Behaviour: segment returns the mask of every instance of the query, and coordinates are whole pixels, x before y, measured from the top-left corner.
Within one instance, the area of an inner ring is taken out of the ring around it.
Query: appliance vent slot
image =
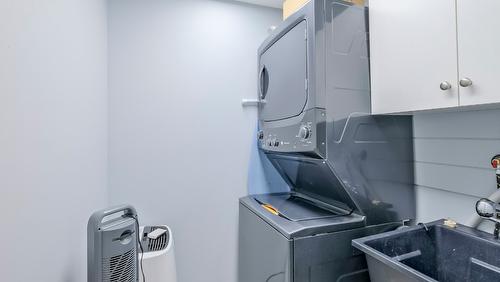
[[[103,258],[102,271],[102,277],[104,282],[135,282],[136,280],[135,274],[136,270],[136,266],[135,262],[137,254],[135,249],[132,249],[121,255],[114,256],[109,258]]]
[[[145,238],[147,241],[147,246],[146,244],[142,244],[144,249],[144,253],[149,252],[160,251],[166,249],[168,245],[169,241],[169,235],[168,229],[167,232],[163,234],[156,239]],[[151,232],[157,229],[161,228],[162,229],[166,229],[163,227],[159,227],[155,226],[157,227],[151,227],[147,228],[149,232]],[[146,242],[142,242],[140,243],[144,243]]]

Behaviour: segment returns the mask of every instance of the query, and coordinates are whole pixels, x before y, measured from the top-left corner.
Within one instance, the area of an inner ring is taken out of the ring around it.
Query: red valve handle
[[[493,168],[495,168],[495,169],[499,167],[500,165],[500,160],[498,159],[493,159],[491,162]]]

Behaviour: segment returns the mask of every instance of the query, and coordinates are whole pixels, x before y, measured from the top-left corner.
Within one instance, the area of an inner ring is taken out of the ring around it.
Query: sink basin
[[[362,251],[366,254],[371,280],[375,282],[404,281],[431,281],[456,282],[465,281],[469,282],[482,281],[487,282],[500,281],[500,242],[494,239],[493,235],[461,225],[454,228],[443,225],[444,219],[428,224],[405,228],[398,230],[353,240],[353,246]]]

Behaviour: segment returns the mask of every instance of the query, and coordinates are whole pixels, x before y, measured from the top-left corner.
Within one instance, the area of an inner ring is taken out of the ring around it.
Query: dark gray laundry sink
[[[487,282],[500,281],[500,242],[494,239],[493,235],[461,225],[454,228],[449,227],[443,224],[444,220],[440,220],[424,225],[415,226],[353,240],[352,245],[366,254],[371,280],[375,282],[400,281],[441,281],[445,282],[476,281]]]

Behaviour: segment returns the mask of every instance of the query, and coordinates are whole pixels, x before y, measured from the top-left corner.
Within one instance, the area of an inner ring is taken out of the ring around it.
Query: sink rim
[[[438,281],[431,277],[396,260],[372,247],[366,244],[370,242],[370,241],[382,238],[401,234],[417,230],[425,229],[425,227],[421,225],[417,225],[383,233],[384,237],[378,234],[352,240],[352,246],[364,252],[368,256],[381,262],[395,270],[402,272],[419,280],[426,281]],[[471,228],[465,225],[459,224],[454,228],[444,225],[445,218],[425,224],[428,228],[433,227],[444,228],[450,231],[458,233],[475,240],[479,240],[491,244],[498,246],[500,249],[500,240],[494,239],[493,235],[486,232]]]

